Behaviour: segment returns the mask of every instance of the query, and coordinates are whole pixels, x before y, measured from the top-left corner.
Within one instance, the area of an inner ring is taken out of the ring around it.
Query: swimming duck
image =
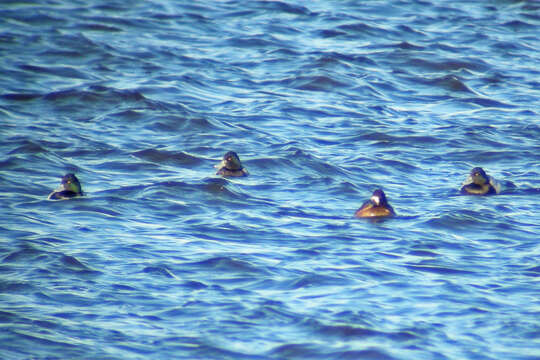
[[[382,189],[376,189],[373,193],[370,199],[363,204],[355,213],[354,217],[384,217],[396,215],[391,205],[387,201],[385,194]]]
[[[460,189],[461,194],[472,195],[491,195],[499,193],[501,190],[501,186],[499,182],[492,177],[486,174],[486,172],[480,167],[474,167],[471,171],[467,179],[463,182],[461,190]]]
[[[61,182],[61,186],[51,193],[47,198],[51,200],[56,200],[67,199],[83,195],[82,189],[79,181],[75,175],[70,173],[63,176]]]
[[[236,152],[230,151],[223,156],[222,162],[215,167],[220,169],[217,171],[216,175],[221,175],[227,177],[238,177],[247,176],[248,174],[247,170],[244,169]]]

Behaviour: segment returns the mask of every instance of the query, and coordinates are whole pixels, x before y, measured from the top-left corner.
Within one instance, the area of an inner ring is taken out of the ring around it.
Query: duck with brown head
[[[51,193],[48,197],[49,200],[60,200],[73,198],[79,196],[83,196],[81,185],[79,181],[75,175],[70,173],[63,176],[61,182],[61,186]]]
[[[363,204],[355,213],[355,217],[367,218],[378,217],[385,217],[394,216],[395,213],[391,205],[387,201],[385,193],[380,189],[376,189],[373,193],[370,199]]]
[[[247,176],[248,174],[247,170],[243,167],[239,158],[236,152],[230,151],[223,156],[222,162],[215,167],[219,169],[215,175],[220,175],[226,177],[240,177]]]
[[[461,194],[470,195],[491,195],[498,194],[501,190],[501,186],[497,180],[490,176],[480,167],[474,167],[471,171],[467,179],[463,182],[461,190],[460,189]]]

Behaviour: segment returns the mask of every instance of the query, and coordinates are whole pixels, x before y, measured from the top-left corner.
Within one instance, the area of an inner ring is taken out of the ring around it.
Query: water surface
[[[539,189],[540,5],[533,1],[339,1],[232,1],[161,2],[4,1],[0,7],[0,173],[2,212],[0,223],[0,352],[2,359],[475,359],[539,359],[540,337]],[[511,186],[499,196],[459,197],[458,189],[472,167],[479,166]],[[382,222],[362,221],[351,216],[376,187],[383,187],[398,216]],[[67,172],[77,173],[87,196],[67,201],[48,201],[47,196]],[[227,179],[215,176],[214,166],[229,149],[238,152],[251,176]]]

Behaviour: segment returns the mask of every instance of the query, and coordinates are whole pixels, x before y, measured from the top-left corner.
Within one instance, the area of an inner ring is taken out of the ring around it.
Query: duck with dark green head
[[[492,177],[486,174],[486,172],[480,167],[474,167],[471,171],[469,175],[462,185],[460,192],[465,195],[492,195],[500,193],[501,189],[500,183]]]
[[[215,175],[220,175],[226,177],[240,177],[247,176],[248,174],[247,170],[243,167],[240,160],[238,154],[232,151],[228,151],[223,157],[222,161],[215,167],[219,169]]]
[[[83,196],[81,185],[79,181],[75,175],[70,173],[63,176],[61,182],[61,186],[51,193],[48,197],[48,199],[53,200],[59,200],[68,199],[79,196]]]
[[[387,201],[385,193],[380,189],[376,189],[373,193],[370,199],[363,204],[355,213],[354,217],[367,218],[375,218],[394,216],[395,214],[394,210],[391,205]]]

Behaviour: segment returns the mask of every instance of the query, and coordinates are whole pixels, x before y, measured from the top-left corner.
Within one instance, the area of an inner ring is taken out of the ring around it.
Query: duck
[[[376,189],[373,193],[370,199],[367,201],[355,212],[354,216],[360,218],[387,217],[396,215],[392,206],[388,202],[384,191],[380,189]]]
[[[492,195],[500,193],[501,189],[500,183],[492,177],[486,174],[483,168],[479,167],[476,167],[471,170],[469,175],[462,185],[460,192],[465,195]]]
[[[77,177],[74,174],[70,173],[63,176],[61,180],[61,186],[52,192],[48,197],[49,200],[59,200],[68,199],[80,196],[83,196],[81,185]]]
[[[241,162],[237,153],[233,151],[228,151],[223,157],[222,161],[218,165],[214,166],[219,169],[215,175],[220,175],[226,177],[240,177],[247,176],[248,174],[247,170],[242,166]]]

